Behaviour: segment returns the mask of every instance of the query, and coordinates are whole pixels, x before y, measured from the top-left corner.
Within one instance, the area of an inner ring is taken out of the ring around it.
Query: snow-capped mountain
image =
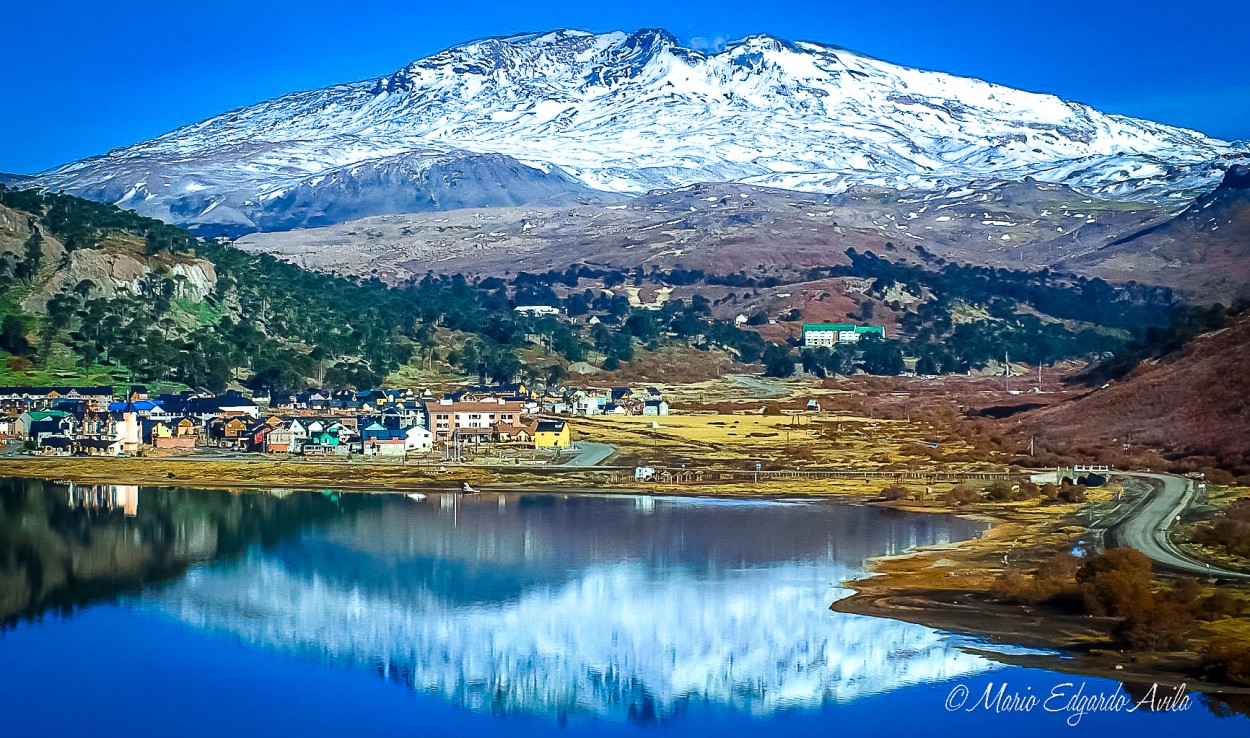
[[[599,34],[565,30],[475,41],[435,54],[383,78],[288,95],[171,132],[154,140],[61,167],[40,177],[44,184],[192,226],[274,230],[374,214],[454,207],[595,199],[597,193],[636,193],[717,180],[836,194],[855,184],[932,189],[988,179],[1062,182],[1092,193],[1124,199],[1190,199],[1217,184],[1227,163],[1250,155],[1246,145],[1218,141],[1195,132],[1099,112],[1086,106],[967,78],[901,67],[826,45],[753,36],[710,55],[682,47],[663,30]]]

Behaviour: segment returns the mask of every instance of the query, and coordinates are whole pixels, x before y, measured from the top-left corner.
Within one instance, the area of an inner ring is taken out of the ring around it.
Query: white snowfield
[[[528,588],[513,600],[483,604],[452,603],[434,593],[362,587],[349,582],[295,572],[255,551],[237,565],[192,570],[180,583],[146,596],[148,606],[197,627],[263,648],[337,665],[376,669],[416,690],[473,710],[546,716],[567,715],[623,720],[647,703],[659,718],[674,715],[686,701],[764,716],[781,710],[819,708],[907,686],[981,673],[998,667],[995,662],[965,652],[937,631],[903,622],[831,613],[828,602],[847,592],[829,586],[830,579],[853,574],[844,564],[816,565],[791,562],[702,574],[654,576],[647,567],[628,562],[605,563],[586,568],[564,584]]]
[[[44,183],[182,222],[200,217],[243,218],[301,187],[312,190],[350,178],[359,168],[412,170],[429,157],[501,153],[537,170],[612,193],[637,193],[713,180],[836,194],[855,184],[934,189],[989,179],[1059,181],[1103,197],[1154,200],[1190,198],[1218,184],[1221,166],[1250,154],[1245,144],[1230,144],[1187,130],[1100,112],[1081,104],[956,76],[901,67],[829,46],[753,35],[710,55],[684,48],[664,31],[598,34],[566,30],[470,42],[423,59],[387,77],[284,96],[171,132],[154,140],[65,166],[42,176]]]

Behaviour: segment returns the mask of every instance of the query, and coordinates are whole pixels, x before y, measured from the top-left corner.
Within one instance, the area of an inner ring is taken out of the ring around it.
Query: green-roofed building
[[[858,342],[864,335],[873,334],[885,339],[885,330],[883,326],[861,326],[849,323],[814,323],[803,325],[803,348],[832,347],[839,343],[851,343]]]

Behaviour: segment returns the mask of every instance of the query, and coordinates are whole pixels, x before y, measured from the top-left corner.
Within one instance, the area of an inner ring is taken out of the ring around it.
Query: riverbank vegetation
[[[997,578],[990,593],[1001,602],[1047,608],[1071,613],[1116,618],[1116,622],[1109,635],[1114,646],[1134,652],[1190,651],[1191,642],[1203,638],[1202,625],[1240,617],[1250,609],[1247,599],[1224,588],[1205,586],[1195,579],[1186,577],[1163,581],[1157,579],[1149,559],[1133,548],[1115,548],[1084,560],[1065,552],[1056,553],[1044,559],[1031,571],[1010,569]],[[1239,673],[1236,653],[1227,651],[1228,662],[1208,659],[1204,668],[1223,669],[1231,663],[1233,674]],[[1250,685],[1250,680],[1236,683]]]
[[[872,567],[875,575],[849,584],[857,593],[832,605],[838,611],[899,618],[938,628],[970,633],[998,642],[1059,650],[1060,656],[1040,655],[1019,658],[1019,663],[1126,681],[1186,681],[1192,684],[1250,686],[1250,591],[1233,584],[1157,575],[1148,559],[1134,549],[1119,548],[1091,555],[1089,521],[1112,511],[1123,493],[1118,487],[1089,488],[1082,502],[1051,500],[1045,495],[1009,500],[1004,490],[993,494],[990,485],[964,485],[953,488],[948,496],[927,497],[910,485],[910,495],[892,490],[880,503],[912,510],[957,510],[995,521],[993,527],[980,539],[877,560]],[[964,503],[958,490],[974,491]]]

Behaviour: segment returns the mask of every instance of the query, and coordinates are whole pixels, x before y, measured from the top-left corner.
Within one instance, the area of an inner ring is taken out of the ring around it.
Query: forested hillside
[[[908,356],[919,373],[963,372],[983,367],[1010,352],[1015,359],[1038,364],[1074,359],[1095,361],[1117,353],[1130,363],[1153,327],[1166,325],[1178,309],[1172,294],[1156,287],[1120,286],[1060,274],[968,267],[945,262],[915,263],[848,251],[849,262],[779,278],[678,269],[644,272],[578,266],[559,272],[478,278],[429,274],[397,286],[309,271],[264,255],[253,255],[128,211],[62,194],[0,188],[0,379],[3,383],[96,382],[169,382],[217,390],[233,384],[287,390],[313,385],[368,387],[413,366],[445,376],[507,381],[519,378],[564,379],[571,370],[616,372],[650,351],[716,352],[725,360],[781,377],[802,370],[818,376],[855,373],[896,374],[905,371]],[[749,303],[778,288],[817,293],[830,279],[858,278],[865,286],[837,319],[891,323],[889,338],[829,349],[800,350],[798,332],[809,308],[752,313],[745,327],[733,319],[740,297]],[[560,308],[561,316],[525,317],[512,309],[529,303]],[[644,306],[637,304],[639,289],[672,290],[672,299]],[[691,361],[688,373],[696,380],[700,362]]]
[[[64,195],[0,189],[11,245],[14,235],[22,237],[21,245],[0,255],[0,302],[4,315],[0,344],[9,376],[16,379],[29,370],[111,377],[118,381],[172,381],[219,390],[237,377],[259,384],[296,384],[314,376],[343,385],[373,383],[408,359],[420,328],[416,302],[408,296],[367,281],[358,283],[302,270],[267,257],[254,257],[215,242],[201,242],[183,230],[112,207]],[[76,279],[102,259],[106,269],[93,272],[97,279]],[[186,275],[205,275],[201,284]]]

